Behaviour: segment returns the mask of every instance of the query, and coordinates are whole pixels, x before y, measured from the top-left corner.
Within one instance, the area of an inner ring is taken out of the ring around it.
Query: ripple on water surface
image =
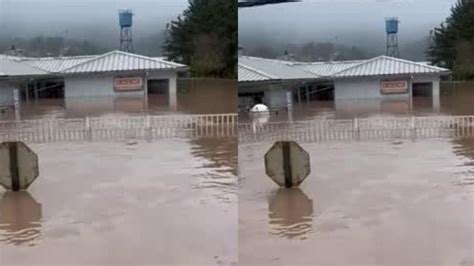
[[[34,246],[41,237],[41,229],[42,207],[28,192],[6,192],[1,196],[0,205],[0,242],[15,245],[23,245]]]

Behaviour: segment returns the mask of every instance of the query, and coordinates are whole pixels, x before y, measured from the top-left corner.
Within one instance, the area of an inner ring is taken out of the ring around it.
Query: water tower
[[[133,47],[132,28],[131,30],[133,19],[133,15],[132,10],[120,10],[119,13],[119,24],[121,29],[120,38],[120,50],[122,51],[129,52],[133,52]]]
[[[386,18],[386,27],[387,39],[386,54],[387,56],[396,57],[398,58],[400,55],[399,56],[398,37],[398,33],[399,21],[397,17],[392,17],[390,18]]]

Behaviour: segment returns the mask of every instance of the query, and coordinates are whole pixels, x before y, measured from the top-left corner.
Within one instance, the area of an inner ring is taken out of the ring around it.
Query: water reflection
[[[294,103],[292,116],[296,120],[327,119],[351,119],[355,117],[363,118],[372,117],[382,117],[405,116],[415,115],[420,116],[443,115],[470,115],[474,114],[474,106],[472,103],[472,98],[474,94],[474,82],[468,82],[464,83],[441,83],[441,96],[439,101],[429,96],[415,96],[412,100],[406,99],[362,99],[346,100],[324,101],[317,101]],[[290,120],[289,115],[291,114],[282,109],[277,112],[272,112],[269,120],[270,122]],[[247,123],[252,121],[250,114],[243,112],[239,116],[239,120]]]
[[[461,176],[461,180],[456,181],[455,185],[462,186],[474,186],[474,138],[457,138],[452,141],[454,145],[453,147],[453,151],[457,156],[463,158],[464,164],[457,167],[458,174]]]
[[[191,154],[196,157],[205,160],[201,165],[197,166],[198,170],[194,175],[199,177],[199,182],[196,188],[203,189],[212,189],[216,191],[215,195],[222,200],[229,201],[229,196],[237,194],[237,149],[238,141],[236,137],[224,137],[222,138],[201,138],[191,139],[190,142],[193,145],[191,149]]]
[[[291,239],[306,239],[312,231],[313,213],[313,201],[299,188],[294,188],[288,189],[284,188],[280,188],[271,195],[269,199],[269,222],[271,233],[280,237]]]
[[[209,79],[180,79],[177,84],[178,90],[176,106],[173,106],[169,103],[167,94],[150,94],[145,97],[133,97],[129,96],[117,97],[80,97],[49,99],[40,99],[37,101],[21,102],[20,109],[16,111],[12,108],[0,115],[0,120],[38,119],[39,118],[72,118],[88,116],[101,116],[113,114],[172,114],[176,113],[187,114],[200,114],[233,113],[237,112],[237,80]]]
[[[37,241],[41,236],[41,225],[40,221],[42,217],[42,209],[41,204],[36,201],[28,192],[23,191],[21,192],[5,192],[0,201],[0,242],[4,242],[8,244],[17,245],[25,245],[32,246],[36,245]]]

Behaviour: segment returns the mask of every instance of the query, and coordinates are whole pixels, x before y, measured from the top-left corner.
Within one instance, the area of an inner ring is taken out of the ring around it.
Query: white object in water
[[[257,104],[253,106],[250,110],[250,112],[269,112],[269,108],[265,105],[263,104]]]

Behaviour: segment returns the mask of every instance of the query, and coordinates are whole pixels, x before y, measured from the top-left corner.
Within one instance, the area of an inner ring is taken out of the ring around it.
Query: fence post
[[[360,139],[360,132],[359,121],[357,117],[356,116],[353,120],[353,129],[354,137],[358,142]]]
[[[416,118],[413,114],[410,118],[410,135],[411,139],[415,139],[417,134],[416,129]]]
[[[151,119],[151,118],[149,114],[148,114],[146,115],[145,116],[145,139],[148,141],[150,141],[152,137]]]
[[[92,131],[90,121],[90,117],[88,116],[87,115],[84,119],[84,137],[87,141],[91,141],[92,139]]]

